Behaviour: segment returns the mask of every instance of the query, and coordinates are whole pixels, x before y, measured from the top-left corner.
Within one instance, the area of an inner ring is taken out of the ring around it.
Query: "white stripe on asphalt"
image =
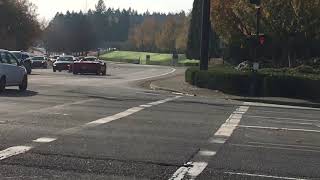
[[[54,138],[42,137],[43,138],[39,138],[35,140],[33,140],[33,142],[40,143],[50,143],[58,139]]]
[[[294,109],[307,110],[315,110],[320,111],[320,108],[312,108],[306,107],[296,106],[280,105],[271,104],[261,103],[248,102],[244,102],[244,105],[249,106],[265,107],[278,108]]]
[[[284,131],[292,131],[301,132],[305,132],[320,133],[320,131],[319,130],[303,129],[296,129],[288,128],[272,127],[256,126],[250,126],[242,125],[237,126],[243,128],[259,129],[269,130]]]
[[[136,107],[134,107],[127,110],[123,112],[104,118],[88,123],[87,124],[72,128],[63,131],[70,132],[74,132],[82,130],[84,128],[89,127],[93,127],[111,122],[128,116],[138,112],[144,109],[146,109],[140,106]],[[16,147],[11,147],[5,150],[1,151],[0,152],[0,160],[3,160],[10,157],[25,153],[29,151],[35,147],[29,146],[14,146]],[[33,140],[33,142],[38,143],[49,143],[54,141],[58,139],[54,138],[43,137],[35,140]],[[174,97],[173,97],[158,101],[154,102],[154,105],[157,105],[161,104],[181,98],[183,96],[176,96]],[[67,105],[74,104],[80,104],[94,100],[95,99],[91,99],[89,100],[79,101],[74,103],[70,103]],[[148,107],[152,107],[153,105],[149,105],[152,103],[148,104]],[[60,106],[65,106],[66,104],[62,105]]]
[[[244,114],[249,110],[249,106],[241,106],[235,110],[226,121],[218,130],[214,135],[213,137],[209,139],[209,143],[216,143],[221,144],[225,143],[232,134],[239,124],[243,115]],[[200,162],[193,162],[192,160],[185,165],[186,166],[181,167],[173,174],[169,180],[181,180],[185,178],[188,179],[192,179],[190,180],[196,179],[198,175],[200,175],[207,166],[209,162],[204,162],[203,160]],[[206,159],[206,161],[209,161],[211,157],[215,156],[216,152],[215,151],[207,150],[200,150],[195,156],[195,157],[199,156],[203,158],[200,159]]]
[[[194,162],[190,165],[193,166],[189,169],[188,174],[187,173],[189,179],[192,180],[196,179],[196,177],[200,175],[207,166],[209,164],[206,162]]]
[[[199,151],[199,155],[204,156],[212,156],[216,155],[216,152],[212,151],[201,150],[203,151]]]
[[[287,118],[275,117],[259,116],[246,115],[245,117],[254,118],[269,119],[274,119],[285,120],[296,121],[300,121],[305,122],[303,121],[308,122],[319,122],[320,124],[320,119],[318,120],[305,119],[291,118]]]
[[[253,177],[268,178],[278,179],[287,180],[308,180],[306,179],[298,178],[282,177],[278,176],[264,175],[257,174],[241,173],[229,172],[225,172],[225,174],[233,175],[246,176]]]
[[[16,147],[11,147],[2,151],[0,151],[0,160],[3,160],[10,157],[20,154],[24,153],[32,149],[32,147],[30,146],[14,146]]]

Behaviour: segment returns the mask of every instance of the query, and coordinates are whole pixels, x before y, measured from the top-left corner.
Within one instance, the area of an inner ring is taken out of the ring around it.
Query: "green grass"
[[[115,61],[126,62],[130,62],[138,60],[141,60],[141,64],[146,64],[146,56],[150,54],[150,58],[151,64],[164,65],[170,65],[172,61],[172,54],[158,53],[141,52],[127,51],[115,51],[104,54],[100,57],[105,60]],[[180,65],[189,64],[195,64],[199,62],[195,60],[188,60],[184,54],[180,54],[179,57],[179,63]]]

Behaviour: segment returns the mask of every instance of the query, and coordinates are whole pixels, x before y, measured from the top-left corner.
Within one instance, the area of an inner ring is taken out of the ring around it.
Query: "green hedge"
[[[215,67],[208,70],[210,71],[201,71],[197,68],[189,68],[185,73],[186,82],[199,87],[222,91],[226,93],[240,95],[245,95],[247,96],[252,95],[259,96],[282,97],[296,98],[319,99],[320,97],[320,79],[319,75],[307,75],[299,73],[290,73],[279,70],[272,71],[271,69],[261,71],[254,74],[251,72],[241,72],[236,70],[231,67]]]

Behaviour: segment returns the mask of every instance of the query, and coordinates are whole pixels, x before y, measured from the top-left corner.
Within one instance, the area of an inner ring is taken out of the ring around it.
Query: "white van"
[[[0,49],[0,92],[3,92],[7,86],[18,86],[20,90],[20,91],[24,91],[27,89],[28,83],[28,78],[27,73],[25,68],[17,58],[11,53],[9,51]]]

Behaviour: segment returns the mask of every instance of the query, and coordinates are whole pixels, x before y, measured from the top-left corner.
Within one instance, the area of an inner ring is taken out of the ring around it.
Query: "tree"
[[[37,20],[35,10],[35,6],[27,0],[2,0],[0,4],[0,48],[15,50],[25,50],[29,48],[41,33],[40,25]]]
[[[198,0],[194,0],[193,8],[191,14],[191,18],[190,22],[188,38],[186,54],[188,59],[200,59],[200,53],[201,33],[202,12],[202,1]],[[210,30],[210,56],[213,57],[220,56],[220,39],[216,32],[215,26],[211,26],[213,27]]]
[[[104,0],[99,0],[95,7],[95,12],[102,14],[105,12],[106,12],[106,6]]]
[[[163,51],[171,52],[175,51],[176,42],[176,38],[177,34],[178,25],[176,21],[173,17],[169,17],[164,23],[160,29],[161,29],[156,35],[155,39],[155,43],[158,49],[162,50]]]

